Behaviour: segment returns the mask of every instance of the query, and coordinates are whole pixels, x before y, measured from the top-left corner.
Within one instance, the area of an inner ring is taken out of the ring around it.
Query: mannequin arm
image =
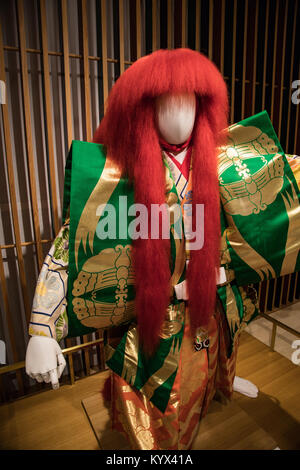
[[[68,244],[69,236],[69,225],[65,224],[61,229],[44,261],[38,280],[33,301],[32,312],[29,327],[29,334],[32,336],[46,336],[57,340],[58,342],[68,334],[68,322],[66,312],[67,302],[66,297],[67,293],[68,273],[67,275],[69,256]]]
[[[29,325],[29,333],[32,337],[29,342],[27,349],[25,362],[26,372],[30,377],[35,379],[40,382],[52,383],[53,388],[58,388],[59,384],[58,381],[65,367],[66,363],[58,343],[63,338],[68,334],[68,320],[66,311],[67,303],[66,297],[67,293],[69,249],[68,251],[69,225],[65,224],[61,229],[52,246],[45,260],[40,273],[35,292],[31,317]]]

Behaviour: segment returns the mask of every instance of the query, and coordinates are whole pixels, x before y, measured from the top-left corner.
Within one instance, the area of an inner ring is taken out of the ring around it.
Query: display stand
[[[210,406],[207,414],[200,424],[199,430],[192,447],[193,450],[274,450],[277,446],[276,442],[260,427],[255,422],[234,400],[228,402],[213,400]],[[101,450],[129,450],[130,448],[125,438],[119,432],[110,430],[111,423],[108,408],[103,401],[102,395],[100,392],[81,401]]]

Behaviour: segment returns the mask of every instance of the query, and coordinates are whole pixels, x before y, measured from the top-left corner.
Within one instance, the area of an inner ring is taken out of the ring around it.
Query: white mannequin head
[[[196,97],[194,93],[189,93],[175,94],[167,93],[158,97],[155,104],[156,108],[156,124],[162,138],[168,143],[177,145],[185,142],[190,136],[193,130],[196,113]]]

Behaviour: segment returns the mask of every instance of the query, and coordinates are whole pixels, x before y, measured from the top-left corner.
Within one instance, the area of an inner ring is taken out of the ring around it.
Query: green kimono
[[[185,303],[172,297],[165,321],[177,326],[167,338],[162,339],[156,355],[150,360],[146,359],[139,349],[136,329],[132,328],[135,322],[134,299],[134,275],[131,256],[130,224],[134,220],[131,215],[124,224],[126,209],[134,202],[134,189],[112,163],[103,145],[73,141],[66,166],[64,209],[64,224],[46,259],[38,280],[29,329],[30,335],[43,335],[55,338],[59,341],[64,337],[72,337],[90,333],[99,328],[110,328],[124,324],[130,327],[115,351],[107,345],[107,363],[112,370],[138,390],[143,390],[144,384],[159,371],[165,371],[159,392],[148,391],[153,403],[162,411],[167,405],[176,375],[185,320]],[[299,246],[300,242],[300,193],[298,184],[279,142],[266,111],[230,127],[228,143],[219,153],[219,182],[220,186],[222,238],[221,243],[221,267],[225,270],[226,278],[217,288],[217,294],[223,308],[230,333],[231,343],[228,354],[232,349],[236,334],[258,314],[257,302],[249,295],[244,286],[298,271],[300,266]],[[184,241],[176,239],[173,225],[170,232],[172,285],[176,285],[184,280],[185,268],[185,256]],[[167,199],[169,210],[179,202],[175,184],[166,162]],[[133,377],[131,372],[132,356],[128,363],[126,346],[129,333],[136,346],[135,360],[137,372]],[[115,234],[115,238],[103,237],[105,227]],[[116,216],[114,221],[108,217],[109,209]],[[169,360],[172,355],[171,367]]]

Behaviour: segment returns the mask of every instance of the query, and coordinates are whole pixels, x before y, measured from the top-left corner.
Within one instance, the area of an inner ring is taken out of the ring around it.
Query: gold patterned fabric
[[[111,399],[112,413],[112,427],[123,434],[127,439],[132,449],[153,450],[181,450],[190,449],[193,441],[198,431],[200,421],[205,415],[211,401],[217,390],[227,397],[231,398],[235,370],[238,341],[236,338],[232,354],[228,357],[228,328],[220,304],[215,314],[211,319],[208,329],[210,348],[195,352],[190,334],[188,322],[186,322],[180,356],[179,368],[165,413],[163,413],[148,400],[145,395],[131,386],[121,377],[112,372],[112,395]]]
[[[221,147],[218,159],[219,185],[222,204],[222,209],[226,223],[226,241],[230,255],[230,269],[234,271],[235,280],[238,286],[242,286],[281,276],[300,270],[300,193],[297,176],[299,171],[296,157],[286,158],[268,115],[265,111],[231,126],[228,130],[228,139],[226,145]]]
[[[179,365],[168,403],[164,413],[150,402],[146,393],[142,393],[132,386],[132,381],[127,380],[112,372],[112,427],[125,435],[132,449],[153,450],[183,450],[191,448],[193,440],[196,436],[201,418],[206,414],[209,405],[217,390],[227,397],[231,398],[235,369],[237,346],[237,334],[235,341],[235,346],[230,355],[230,334],[224,311],[220,302],[218,302],[216,311],[210,321],[207,331],[202,331],[202,336],[209,339],[209,347],[196,352],[190,332],[188,313],[188,308],[185,309],[184,328],[182,343],[180,350]],[[181,198],[182,205],[186,202],[192,190],[190,177],[184,186],[185,190]],[[184,212],[184,220],[186,225],[188,214]],[[160,382],[158,378],[152,377],[153,381]],[[188,255],[188,247],[185,245],[186,250]]]

